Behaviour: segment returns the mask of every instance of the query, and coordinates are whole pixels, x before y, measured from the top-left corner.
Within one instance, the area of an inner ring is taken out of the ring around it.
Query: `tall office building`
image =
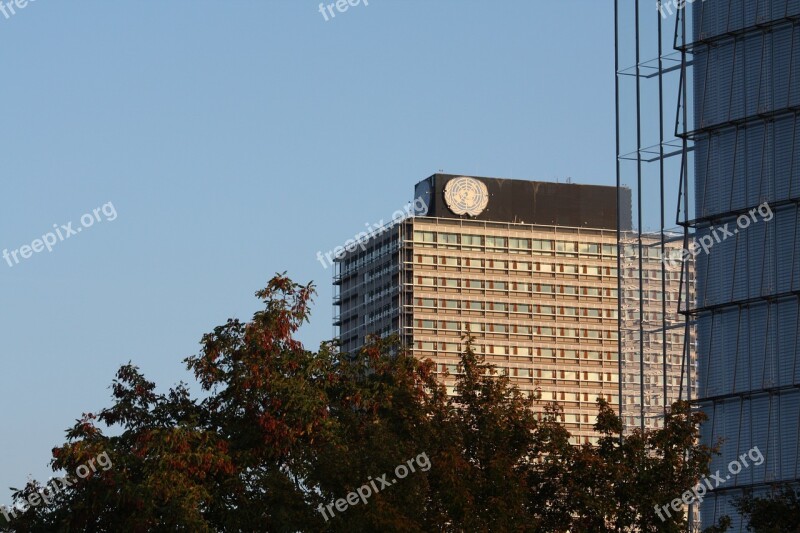
[[[601,396],[617,407],[621,391],[638,406],[644,393],[649,401],[663,402],[653,390],[664,381],[647,370],[655,385],[642,388],[638,370],[622,369],[631,377],[620,390],[618,267],[617,238],[617,188],[610,187],[521,181],[436,174],[416,185],[415,196],[426,209],[374,236],[362,247],[353,247],[338,260],[334,277],[337,333],[344,351],[358,350],[367,335],[397,333],[415,356],[434,360],[441,380],[451,392],[466,331],[476,336],[475,348],[525,392],[540,393],[544,402],[556,401],[564,407],[564,421],[575,443],[593,442],[597,396]],[[620,195],[620,231],[630,231],[630,195]],[[638,319],[622,322],[623,329],[640,327]],[[679,283],[669,283],[677,292]]]
[[[798,104],[800,97],[800,0],[707,0],[691,2],[657,2],[637,0],[614,2],[615,22],[617,130],[617,184],[631,184],[636,229],[657,227],[664,242],[673,219],[683,228],[684,247],[692,241],[707,244],[695,259],[696,289],[685,283],[678,306],[672,308],[686,316],[686,331],[695,325],[697,342],[697,405],[710,419],[700,428],[704,445],[720,444],[721,455],[712,459],[711,470],[723,476],[701,505],[702,527],[711,526],[724,514],[733,518],[734,532],[746,529],[732,502],[749,490],[757,496],[767,494],[773,484],[785,482],[799,486],[800,367],[797,363],[797,339],[800,326],[800,267],[797,199],[800,187]],[[682,279],[691,281],[692,264],[683,264]],[[748,459],[748,451],[757,458],[762,452],[764,461]]]
[[[800,0],[715,0],[695,3],[685,21],[687,40],[680,48],[687,58],[694,121],[685,137],[694,143],[694,220],[689,221],[699,239],[716,238],[724,225],[736,235],[723,239],[697,258],[697,302],[692,314],[697,317],[700,406],[711,419],[702,428],[703,441],[709,445],[723,439],[720,456],[712,461],[711,471],[720,470],[726,480],[707,497],[701,508],[703,526],[710,525],[724,514],[734,517],[737,532],[744,530],[730,501],[749,488],[758,496],[767,492],[771,483],[799,481],[800,372],[797,341],[800,324],[800,237],[797,200],[800,196],[800,122],[797,117],[800,94]],[[763,464],[750,464],[737,473],[728,466],[756,446],[765,458]]]
[[[683,240],[677,235],[669,235],[662,255],[660,234],[640,234],[634,231],[621,233],[621,321],[620,352],[622,356],[623,403],[622,416],[626,433],[638,428],[657,429],[663,427],[664,410],[678,400],[685,400],[696,395],[696,352],[694,348],[696,337],[693,327],[686,328],[684,319],[677,311],[683,288],[688,286],[690,298],[694,296],[693,267],[686,270],[690,278],[682,283]],[[684,349],[688,346],[688,357],[684,357]]]

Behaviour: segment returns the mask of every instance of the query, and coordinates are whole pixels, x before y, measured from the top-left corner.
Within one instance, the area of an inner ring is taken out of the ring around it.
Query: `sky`
[[[247,320],[260,306],[254,295],[277,271],[318,287],[312,318],[299,337],[310,350],[332,336],[331,273],[316,258],[411,202],[415,183],[440,170],[444,173],[609,185],[615,184],[613,3],[593,0],[503,0],[368,0],[324,20],[316,0],[172,0],[168,2],[121,0],[37,0],[0,17],[0,250],[9,252],[0,265],[0,504],[11,503],[9,487],[22,487],[28,478],[47,480],[52,447],[63,444],[66,430],[83,414],[110,406],[110,382],[119,367],[131,360],[163,391],[183,379],[198,391],[182,360],[197,353],[202,335],[233,317]]]

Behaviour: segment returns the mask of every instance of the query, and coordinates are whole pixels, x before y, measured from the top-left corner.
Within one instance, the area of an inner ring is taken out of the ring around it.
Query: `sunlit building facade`
[[[343,351],[358,350],[367,335],[397,333],[416,357],[434,360],[440,378],[451,393],[465,334],[475,336],[474,348],[525,393],[540,396],[543,402],[557,402],[563,407],[563,421],[577,443],[595,443],[596,399],[602,396],[617,409],[620,396],[618,251],[617,246],[617,189],[610,187],[519,181],[437,174],[418,184],[414,195],[428,208],[371,239],[367,245],[346,253],[338,261],[334,280],[337,311],[335,322]],[[630,196],[621,201],[622,230],[630,230]],[[638,378],[625,386],[635,391],[638,406],[640,386]],[[647,386],[648,402],[654,397]]]

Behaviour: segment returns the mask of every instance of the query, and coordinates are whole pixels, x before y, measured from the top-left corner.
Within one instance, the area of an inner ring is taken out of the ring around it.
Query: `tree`
[[[757,533],[775,533],[800,532],[800,494],[792,485],[781,485],[775,487],[774,493],[765,497],[756,497],[752,494],[748,494],[734,501],[734,505],[739,513],[748,523],[748,531],[753,531]]]
[[[682,507],[678,511],[670,507],[671,502],[690,492],[702,476],[706,475],[713,450],[699,443],[698,426],[706,417],[702,412],[693,410],[687,402],[676,402],[665,416],[664,425],[661,429],[643,432],[637,429],[623,440],[618,437],[622,428],[619,418],[606,401],[599,399],[599,414],[594,428],[602,435],[597,447],[584,446],[576,450],[572,463],[571,490],[579,494],[576,521],[581,531],[683,532],[689,530]]]
[[[184,382],[162,393],[130,363],[119,369],[112,385],[113,405],[94,414],[85,414],[67,431],[66,442],[53,450],[52,467],[56,471],[87,473],[13,517],[0,531],[374,531],[678,531],[686,524],[681,512],[660,521],[654,508],[674,499],[706,472],[711,451],[697,444],[697,424],[703,417],[684,404],[674,405],[663,429],[620,438],[621,424],[611,407],[600,399],[596,429],[602,436],[598,446],[571,446],[559,406],[525,396],[473,350],[472,339],[467,337],[451,397],[437,378],[433,362],[414,359],[395,338],[372,338],[359,353],[341,353],[334,343],[323,343],[316,352],[306,350],[293,336],[308,318],[313,289],[277,274],[258,295],[265,307],[245,323],[233,319],[203,337],[199,354],[185,361],[202,391],[195,397]],[[33,481],[12,495],[18,505],[43,492],[43,486]],[[86,466],[105,453],[114,467],[89,471]]]

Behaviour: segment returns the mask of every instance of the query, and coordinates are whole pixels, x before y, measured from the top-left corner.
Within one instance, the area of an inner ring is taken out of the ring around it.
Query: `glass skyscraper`
[[[723,479],[700,507],[704,528],[726,514],[733,517],[736,531],[745,530],[731,501],[751,489],[756,496],[766,494],[772,484],[797,481],[800,416],[800,370],[797,341],[800,324],[800,239],[797,200],[800,195],[800,123],[797,116],[800,97],[800,0],[707,0],[693,4],[684,24],[688,41],[680,47],[691,66],[686,71],[691,80],[689,96],[690,117],[687,138],[694,142],[694,155],[684,159],[693,169],[694,220],[689,221],[698,242],[710,244],[696,258],[697,277],[696,300],[692,314],[697,319],[699,406],[710,418],[701,430],[704,444],[722,443],[710,469]],[[739,471],[730,465],[757,446],[765,459],[761,465],[750,462]]]

